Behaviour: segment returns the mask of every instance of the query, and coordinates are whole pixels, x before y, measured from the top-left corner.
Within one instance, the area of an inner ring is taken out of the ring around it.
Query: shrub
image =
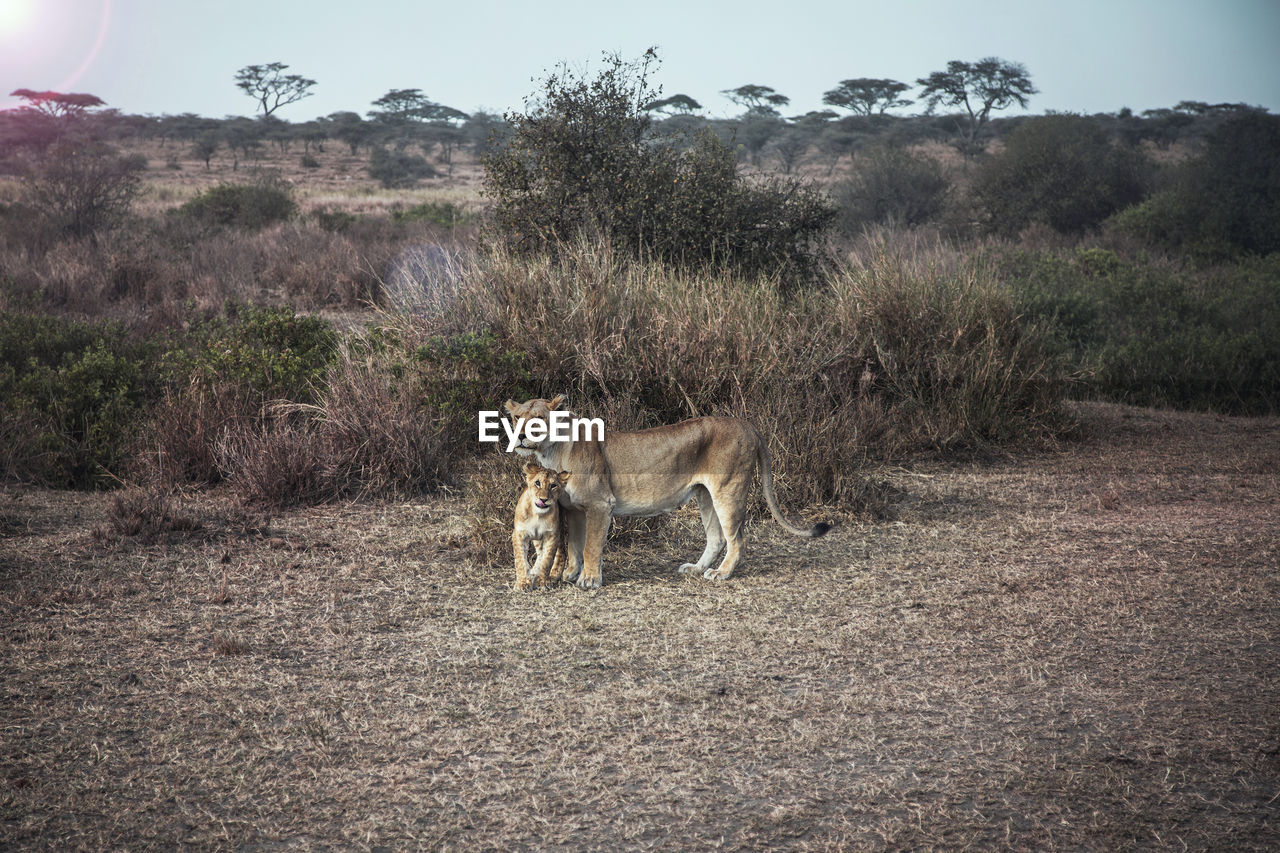
[[[814,244],[834,218],[834,210],[820,193],[797,181],[777,178],[754,183],[739,177],[733,152],[710,132],[701,134],[693,147],[649,136],[650,118],[640,108],[658,94],[648,88],[646,74],[655,54],[650,50],[640,62],[628,64],[613,56],[593,80],[580,79],[567,69],[546,78],[541,100],[523,113],[508,113],[506,143],[483,154],[485,193],[492,198],[497,238],[521,252],[547,252],[572,243],[580,232],[599,236],[634,258],[650,258],[691,268],[712,262],[729,264],[748,276],[764,270],[800,280],[815,275],[819,258]]]
[[[1149,259],[1126,260],[1104,249],[1086,248],[1071,252],[1005,252],[997,260],[1002,274],[1011,283],[1029,315],[1055,323],[1059,350],[1076,364],[1081,374],[1081,395],[1137,404],[1219,411],[1238,414],[1270,414],[1280,411],[1280,280],[1280,255],[1229,266],[1194,269]]]
[[[1182,249],[1211,260],[1221,259],[1242,251],[1263,254],[1280,251],[1280,117],[1255,110],[1228,120],[1211,135],[1203,153],[1179,167],[1171,188],[1115,216],[1110,224],[1115,231],[1132,234],[1167,248]]]
[[[708,413],[750,417],[769,439],[776,456],[780,489],[795,500],[839,502],[859,507],[867,492],[858,468],[870,456],[889,458],[926,449],[954,448],[1039,435],[1059,427],[1062,374],[1045,349],[1042,327],[1023,323],[1010,296],[985,267],[961,260],[940,247],[891,249],[880,242],[867,247],[868,262],[827,275],[822,289],[785,296],[765,280],[637,263],[585,242],[561,249],[555,261],[496,252],[467,280],[449,320],[489,329],[498,352],[521,351],[533,394],[568,393],[577,412],[604,418],[609,429],[641,428]],[[488,409],[517,394],[513,384],[490,389]]]
[[[940,163],[932,157],[917,155],[898,147],[878,146],[856,156],[851,176],[836,187],[833,193],[840,210],[838,222],[842,230],[848,233],[856,233],[866,226],[874,224],[914,227],[935,220],[941,213],[950,189],[950,183],[944,174]]]
[[[146,344],[130,338],[120,326],[108,323],[87,323],[7,311],[0,314],[0,433],[5,439],[6,453],[0,457],[5,476],[63,487],[85,488],[110,484],[121,474],[150,391],[151,353]]]
[[[453,228],[470,223],[475,217],[463,208],[451,202],[436,202],[426,201],[405,210],[392,210],[392,220],[398,223],[425,222],[444,227]]]
[[[151,410],[152,434],[146,456],[154,477],[166,482],[214,483],[227,476],[229,461],[237,457],[227,449],[244,449],[254,435],[279,428],[282,421],[267,404],[313,404],[322,396],[329,367],[337,350],[337,337],[329,324],[320,318],[296,316],[291,309],[246,306],[230,303],[224,317],[211,317],[193,324],[181,339],[171,341],[159,361],[166,388]],[[246,458],[260,459],[262,455],[257,446]]]
[[[278,406],[273,417],[247,421],[221,433],[216,450],[219,467],[246,500],[277,506],[326,500],[341,496],[412,493],[432,490],[455,481],[464,467],[457,462],[474,450],[475,412],[492,406],[495,394],[526,391],[523,356],[517,352],[501,352],[493,335],[422,336],[412,322],[399,318],[400,325],[348,338],[313,406]]]
[[[359,217],[348,212],[337,209],[331,211],[322,208],[311,211],[311,218],[325,231],[336,233],[346,233],[352,226],[359,221]]]
[[[1062,233],[1078,234],[1097,227],[1111,214],[1141,200],[1145,191],[1145,160],[1135,151],[1113,144],[1094,119],[1072,115],[1053,115],[1029,120],[1018,125],[1006,138],[1004,152],[981,163],[974,180],[973,195],[986,214],[988,227],[994,232],[1013,235],[1032,223],[1042,223]]]
[[[322,382],[336,349],[337,337],[330,324],[322,318],[298,315],[290,308],[276,308],[227,303],[224,316],[212,317],[194,324],[180,341],[162,357],[165,374],[172,384],[186,385],[194,376],[212,384],[229,383],[243,389],[259,402],[278,399],[313,403],[316,388]]]
[[[209,224],[234,227],[246,231],[258,231],[269,225],[289,220],[297,211],[290,187],[279,178],[265,174],[252,184],[220,184],[198,194],[179,209],[182,214]]]
[[[421,180],[439,176],[437,170],[422,156],[384,148],[375,148],[372,152],[368,169],[369,174],[385,188],[402,188],[414,186]]]
[[[146,167],[145,159],[137,155],[122,155],[103,143],[84,140],[61,140],[23,161],[19,176],[24,189],[23,198],[26,204],[53,229],[63,234],[81,236],[120,225],[141,191],[141,173]]]

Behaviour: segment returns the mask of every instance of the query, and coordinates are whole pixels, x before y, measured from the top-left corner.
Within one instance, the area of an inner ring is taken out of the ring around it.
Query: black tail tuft
[[[832,529],[832,524],[824,522],[819,522],[813,526],[809,533],[809,538],[817,538],[823,536]]]

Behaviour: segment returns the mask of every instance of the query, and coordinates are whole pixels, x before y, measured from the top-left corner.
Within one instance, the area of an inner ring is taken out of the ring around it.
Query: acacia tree
[[[27,100],[26,108],[35,110],[51,118],[59,119],[83,117],[88,110],[106,104],[103,100],[94,95],[82,93],[61,93],[54,91],[37,91],[21,88],[13,91],[9,95]]]
[[[745,109],[748,116],[757,117],[777,117],[779,113],[777,107],[784,106],[790,103],[790,98],[779,93],[771,87],[753,84],[747,84],[734,89],[722,90],[721,94]]]
[[[419,88],[391,90],[371,104],[379,109],[368,112],[369,118],[392,124],[398,124],[414,121],[455,123],[467,119],[467,114],[456,109],[431,101]]]
[[[688,115],[702,108],[701,104],[691,97],[685,94],[678,94],[665,98],[652,101],[641,108],[647,112],[657,112],[663,114],[673,114]]]
[[[311,90],[316,84],[315,80],[296,75],[283,73],[288,66],[278,61],[264,65],[251,65],[241,68],[235,76],[236,85],[256,100],[264,118],[270,116],[279,108],[314,94]]]
[[[963,107],[967,115],[960,130],[963,134],[961,147],[966,156],[978,150],[977,137],[993,110],[1004,110],[1015,103],[1022,107],[1027,105],[1030,96],[1038,91],[1033,85],[1028,71],[1022,64],[993,57],[988,57],[972,63],[954,60],[949,62],[945,71],[936,71],[916,81],[922,88],[921,95],[929,107],[927,113],[932,113],[939,104],[949,107]]]
[[[846,109],[857,115],[869,116],[873,114],[883,115],[888,109],[908,106],[914,101],[900,98],[901,94],[909,89],[909,85],[892,79],[870,78],[855,78],[841,81],[837,88],[825,92],[823,99],[824,104]]]
[[[18,109],[0,113],[0,150],[11,146],[42,151],[59,139],[87,128],[80,121],[90,115],[89,111],[105,104],[103,100],[94,95],[81,93],[62,93],[54,91],[37,91],[20,87],[12,92],[11,96],[23,99],[26,103]]]

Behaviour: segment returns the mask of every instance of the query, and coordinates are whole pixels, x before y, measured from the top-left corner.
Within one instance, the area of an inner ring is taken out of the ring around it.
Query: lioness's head
[[[519,445],[516,449],[517,454],[527,456],[533,454],[542,442],[535,442],[527,436],[527,426],[530,421],[536,419],[545,422],[549,420],[551,412],[565,409],[566,394],[559,394],[550,400],[538,398],[521,403],[508,399],[504,405],[514,426],[518,429]]]
[[[535,512],[541,514],[551,511],[556,505],[560,491],[571,475],[569,471],[555,471],[528,461],[524,467],[526,482],[526,489],[532,492],[532,504]]]

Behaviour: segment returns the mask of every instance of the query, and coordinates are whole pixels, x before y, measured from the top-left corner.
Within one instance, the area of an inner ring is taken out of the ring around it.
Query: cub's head
[[[508,399],[504,405],[513,426],[517,431],[519,446],[514,450],[517,454],[525,456],[533,455],[541,445],[546,443],[545,438],[541,443],[527,436],[527,424],[536,419],[548,424],[552,412],[565,409],[566,395],[560,394],[549,400],[538,398],[521,403]]]
[[[540,514],[551,511],[556,505],[563,485],[571,476],[570,471],[556,471],[528,462],[524,467],[526,490],[531,493],[533,509]]]

